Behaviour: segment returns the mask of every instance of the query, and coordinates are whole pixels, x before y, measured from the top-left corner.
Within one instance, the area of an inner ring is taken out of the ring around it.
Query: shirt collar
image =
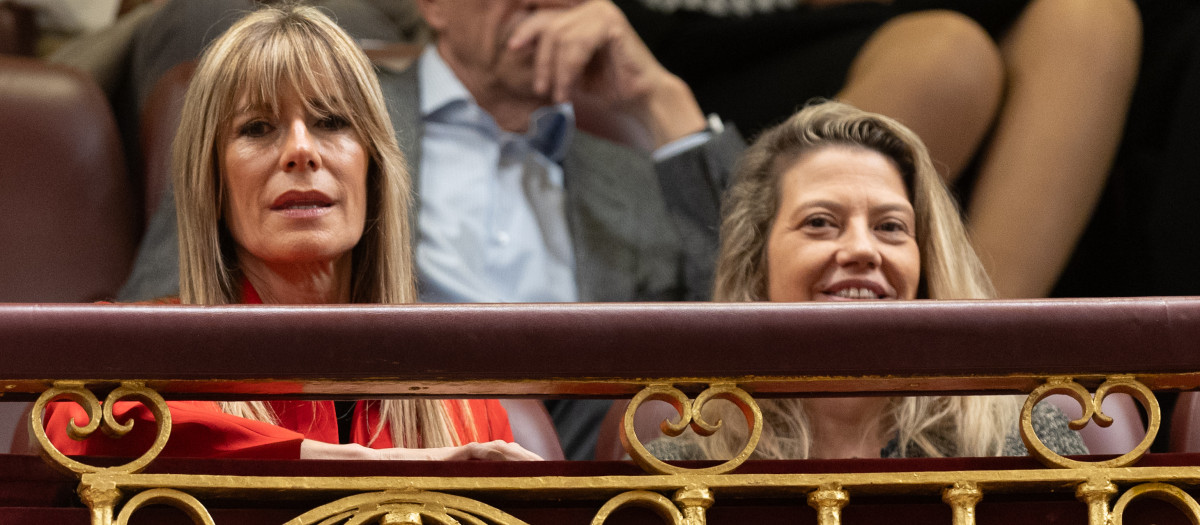
[[[504,134],[495,125],[494,120],[477,106],[474,98],[441,57],[434,44],[426,45],[418,63],[418,77],[420,93],[420,107],[423,120],[428,119],[435,114],[453,107],[450,111],[458,113],[455,109],[462,108],[465,112],[454,118],[480,124],[482,119],[499,134]],[[572,138],[575,126],[575,117],[572,105],[567,103],[538,108],[530,117],[529,130],[523,135],[529,144],[548,158],[556,162],[562,161]]]
[[[422,117],[427,118],[435,112],[456,102],[465,102],[473,105],[475,102],[470,93],[440,56],[433,44],[426,46],[418,62],[418,77],[420,93],[420,106]]]

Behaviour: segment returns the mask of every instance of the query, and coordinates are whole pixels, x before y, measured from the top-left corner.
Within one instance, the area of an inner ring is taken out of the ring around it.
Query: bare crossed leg
[[[840,98],[865,109],[890,115],[914,129],[925,140],[947,179],[954,180],[978,148],[982,156],[979,177],[970,202],[968,220],[979,251],[1001,297],[1042,297],[1049,293],[1087,223],[1108,174],[1122,130],[1139,63],[1141,30],[1138,12],[1131,0],[1032,0],[996,45],[975,22],[957,14],[943,11],[918,12],[898,17],[879,29],[856,58]]]
[[[1044,297],[1050,292],[1089,219],[1106,180],[1121,136],[1140,60],[1141,28],[1138,10],[1130,0],[1034,0],[1000,42],[1008,73],[1008,93],[992,138],[985,151],[980,176],[970,202],[968,220],[981,255],[1001,297]]]

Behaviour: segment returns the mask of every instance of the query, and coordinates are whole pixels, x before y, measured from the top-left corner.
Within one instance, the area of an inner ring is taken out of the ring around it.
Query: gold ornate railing
[[[161,503],[179,508],[195,523],[214,523],[205,502],[266,499],[324,501],[287,523],[303,524],[526,523],[502,508],[506,501],[594,504],[593,524],[612,523],[612,513],[630,506],[647,508],[668,524],[703,524],[719,506],[746,501],[813,507],[817,524],[837,524],[859,498],[899,496],[943,500],[952,524],[975,524],[978,504],[991,498],[1071,492],[1078,501],[1079,523],[1120,524],[1134,499],[1160,499],[1180,510],[1177,520],[1200,524],[1200,507],[1189,492],[1200,486],[1198,465],[1138,466],[1160,428],[1161,412],[1153,390],[1188,390],[1200,387],[1200,301],[1179,299],[826,306],[798,305],[625,305],[342,308],[259,308],[0,306],[0,355],[9,365],[3,399],[36,399],[30,425],[50,464],[79,478],[78,493],[95,524],[126,523],[142,507]],[[145,472],[170,438],[171,419],[163,398],[219,399],[452,395],[633,397],[621,430],[621,441],[644,474],[536,476],[283,476]],[[743,465],[758,443],[763,419],[754,397],[848,392],[873,394],[958,393],[1029,393],[1020,417],[1020,437],[1043,468],[891,471],[756,472]],[[1050,394],[1065,394],[1078,401],[1084,414],[1071,427],[1113,422],[1099,408],[1107,395],[1127,393],[1140,402],[1149,418],[1144,441],[1116,458],[1065,458],[1048,449],[1033,432],[1032,407]],[[740,454],[723,464],[667,463],[652,456],[634,434],[634,414],[644,402],[663,400],[677,407],[679,418],[662,426],[668,436],[689,428],[702,435],[720,432],[720,422],[702,418],[700,408],[714,398],[733,402],[745,416],[751,436]],[[131,430],[108,410],[117,399],[142,402],[155,414],[158,433],[144,455],[121,465],[98,465],[59,454],[41,426],[44,406],[54,400],[76,402],[92,415],[87,425],[68,429],[74,439],[100,432],[116,437]],[[547,359],[556,352],[570,352],[569,361]],[[286,363],[273,361],[275,351],[291,356]]]

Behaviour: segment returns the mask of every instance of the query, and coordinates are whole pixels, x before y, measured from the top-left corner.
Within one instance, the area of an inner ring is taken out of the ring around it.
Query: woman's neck
[[[336,304],[350,302],[351,255],[347,253],[338,259],[329,262],[294,264],[271,264],[252,257],[239,257],[240,267],[243,273],[265,304]]]
[[[804,400],[812,435],[809,457],[816,459],[833,459],[862,457],[877,458],[889,439],[884,433],[884,419],[889,400],[885,397],[859,397],[855,398],[816,398]]]

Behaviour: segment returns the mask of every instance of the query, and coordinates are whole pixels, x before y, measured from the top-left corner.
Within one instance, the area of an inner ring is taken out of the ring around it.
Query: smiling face
[[[780,206],[767,239],[767,299],[780,302],[909,299],[916,297],[921,275],[915,216],[900,173],[892,161],[880,153],[864,148],[834,145],[822,147],[802,155],[780,174]]]
[[[368,157],[357,135],[344,117],[314,114],[294,90],[285,88],[277,101],[277,108],[248,107],[241,101],[234,116],[223,131],[218,147],[220,171],[223,189],[223,218],[236,244],[239,261],[244,265],[254,260],[273,265],[330,263],[347,256],[362,236],[365,222]]]

